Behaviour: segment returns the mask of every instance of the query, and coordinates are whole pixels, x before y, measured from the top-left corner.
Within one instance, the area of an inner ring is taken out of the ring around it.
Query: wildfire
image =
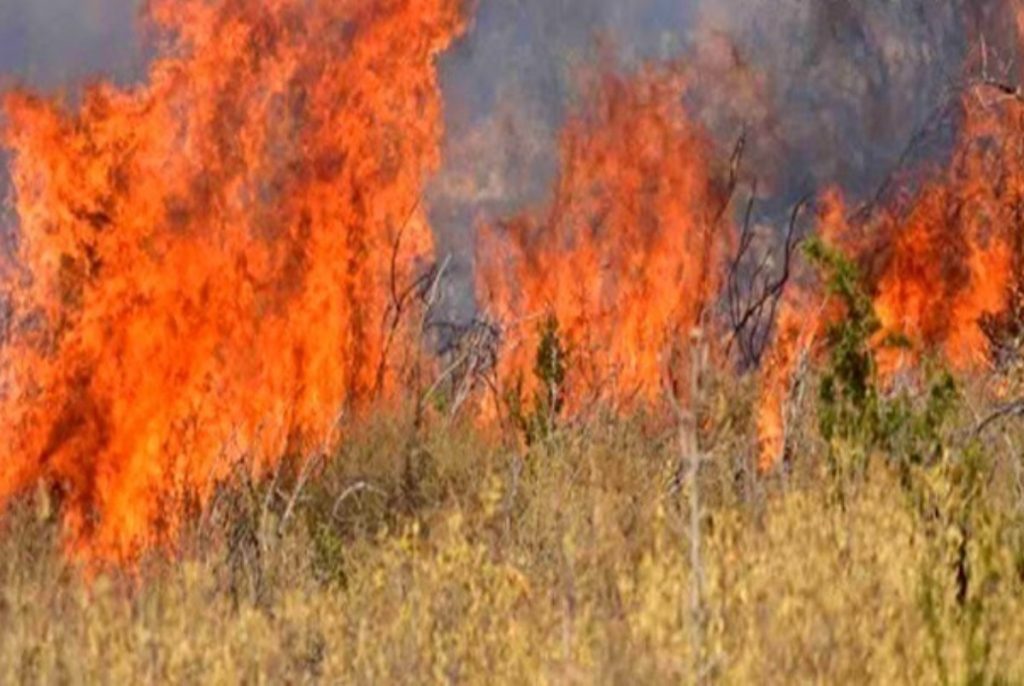
[[[851,256],[860,268],[881,327],[876,337],[878,373],[883,382],[911,368],[924,354],[941,356],[952,369],[963,372],[980,369],[990,362],[992,342],[984,325],[1013,307],[1012,296],[1021,287],[1024,238],[1021,227],[1024,192],[1024,151],[1019,144],[1024,133],[1024,103],[1016,97],[973,91],[964,96],[964,118],[957,143],[948,166],[912,194],[878,210],[865,226],[849,222],[845,205],[835,191],[827,197],[819,232]],[[758,422],[761,444],[761,468],[770,468],[782,453],[785,396],[799,351],[809,351],[827,316],[819,316],[823,295],[813,296],[804,289],[794,288],[789,295],[763,378],[763,395]],[[908,346],[881,345],[896,336],[906,339]],[[794,335],[793,312],[803,322],[801,336]]]
[[[146,16],[164,42],[143,86],[125,90],[101,82],[74,108],[18,90],[4,96],[2,144],[11,158],[13,226],[2,227],[14,246],[0,264],[0,504],[40,484],[59,496],[70,551],[89,562],[130,562],[146,549],[174,544],[184,498],[204,504],[237,467],[261,475],[287,456],[330,443],[339,419],[399,390],[402,368],[420,352],[415,332],[395,332],[399,296],[433,257],[433,239],[420,199],[427,179],[441,164],[442,106],[435,59],[463,29],[463,0],[150,0]],[[720,150],[684,105],[687,70],[672,63],[627,75],[605,68],[561,133],[561,169],[546,204],[479,230],[476,283],[482,305],[502,323],[506,344],[498,357],[498,378],[530,400],[544,390],[534,372],[547,321],[555,321],[567,359],[557,375],[560,406],[573,413],[596,401],[624,410],[660,402],[666,379],[685,405],[694,330],[714,330],[721,275],[735,241],[733,187],[719,179]],[[946,167],[855,221],[836,190],[824,197],[818,232],[858,264],[881,324],[877,353],[881,378],[890,380],[928,354],[941,354],[956,370],[973,370],[990,362],[990,323],[1016,306],[1024,257],[1024,98],[988,85],[965,94],[959,137]],[[770,469],[786,450],[785,405],[796,367],[817,350],[821,332],[834,313],[822,286],[802,276],[780,303],[774,344],[764,359],[758,426],[761,469]],[[743,62],[743,91],[723,89],[723,98],[758,104],[771,84]],[[737,53],[712,45],[702,50],[707,65],[737,63]],[[880,345],[897,333],[911,343],[899,349]],[[718,92],[698,98],[713,110]]]
[[[11,152],[18,244],[2,285],[10,321],[0,349],[0,504],[37,483],[47,483],[59,494],[70,550],[88,560],[129,561],[143,548],[170,543],[181,522],[175,504],[184,494],[204,502],[238,464],[259,473],[287,453],[326,442],[340,415],[395,387],[395,371],[384,365],[387,317],[396,283],[403,289],[432,250],[432,236],[418,202],[426,177],[440,163],[441,105],[434,59],[463,27],[459,0],[385,0],[378,2],[283,0],[154,0],[148,14],[166,40],[144,87],[124,91],[103,83],[91,88],[75,111],[23,92],[6,95],[4,143]]]
[[[704,324],[704,316],[718,289],[719,266],[732,236],[723,204],[728,201],[709,175],[711,149],[701,129],[691,121],[680,102],[686,86],[677,69],[647,70],[632,78],[607,72],[600,80],[586,109],[568,120],[561,140],[561,172],[548,205],[483,230],[478,248],[478,289],[487,307],[505,323],[511,342],[499,358],[499,378],[521,385],[526,399],[534,396],[539,382],[533,371],[544,320],[555,317],[569,357],[564,384],[564,406],[571,411],[587,401],[609,400],[622,405],[659,399],[670,353],[687,362],[691,330]]]

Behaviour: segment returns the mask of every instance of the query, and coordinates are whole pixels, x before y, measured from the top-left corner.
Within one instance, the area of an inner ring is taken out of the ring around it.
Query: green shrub
[[[545,318],[540,327],[540,339],[537,347],[533,372],[538,388],[529,404],[524,403],[522,378],[507,395],[506,401],[512,421],[522,434],[529,445],[547,440],[556,430],[565,407],[566,387],[566,377],[570,355],[568,347],[562,336],[557,318],[552,314]]]
[[[896,459],[919,463],[933,460],[941,450],[942,432],[957,409],[958,390],[952,375],[940,368],[925,375],[926,393],[922,399],[914,397],[905,389],[897,393],[886,393],[881,386],[876,355],[878,348],[908,347],[908,339],[898,334],[887,334],[883,340],[878,340],[882,328],[871,299],[864,290],[859,270],[847,257],[818,238],[806,243],[805,253],[818,270],[830,296],[837,301],[840,314],[828,324],[825,337],[827,359],[821,377],[817,410],[820,434],[829,446],[829,462],[837,472],[851,466],[854,472],[863,472],[870,454],[881,451]],[[837,462],[840,453],[848,455],[852,464],[841,465]]]

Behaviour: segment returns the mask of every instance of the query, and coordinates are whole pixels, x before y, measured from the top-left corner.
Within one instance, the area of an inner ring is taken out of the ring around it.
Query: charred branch
[[[731,334],[726,347],[728,353],[735,347],[745,368],[752,368],[759,365],[767,345],[781,299],[792,276],[796,251],[802,240],[799,221],[812,196],[806,196],[798,201],[791,211],[780,254],[781,266],[773,277],[770,272],[771,251],[766,251],[752,268],[748,267],[755,242],[752,222],[754,199],[753,193],[747,206],[736,252],[730,264],[727,285],[727,304]],[[750,269],[749,275],[744,278],[744,269]],[[749,286],[744,289],[744,280]]]

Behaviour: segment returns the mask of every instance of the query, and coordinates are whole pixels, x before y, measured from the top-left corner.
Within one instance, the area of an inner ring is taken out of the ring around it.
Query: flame
[[[1021,203],[1024,199],[1024,153],[1018,145],[1024,126],[1024,106],[1016,101],[990,106],[969,105],[962,141],[945,178],[926,185],[907,210],[888,213],[884,218],[880,233],[889,244],[889,254],[877,279],[875,306],[884,331],[908,335],[915,351],[938,351],[954,369],[966,371],[984,366],[989,361],[989,341],[981,325],[986,318],[1000,314],[1009,306],[1008,298],[1019,274],[1015,268],[1020,254]],[[917,358],[883,351],[878,359],[883,375],[890,375]]]
[[[4,144],[11,152],[18,244],[2,285],[11,320],[0,353],[0,505],[39,482],[58,489],[71,553],[92,561],[129,561],[149,547],[170,544],[181,523],[176,504],[186,495],[204,503],[239,463],[262,473],[284,454],[328,441],[341,411],[353,410],[396,384],[396,373],[382,362],[388,344],[384,329],[396,283],[404,287],[433,248],[430,230],[418,202],[426,178],[439,164],[442,112],[434,59],[463,27],[458,0],[383,0],[371,3],[342,0],[154,0],[147,11],[165,42],[144,86],[125,91],[103,83],[91,88],[75,111],[18,90],[5,96]]]
[[[804,290],[793,290],[798,295],[791,295],[782,302],[777,317],[775,339],[760,369],[762,390],[755,420],[758,438],[758,469],[765,473],[785,458],[787,421],[786,404],[789,397],[794,378],[803,358],[811,351],[816,336],[820,333],[821,319],[820,307],[815,311],[813,296]]]
[[[924,355],[938,355],[953,371],[974,372],[990,364],[992,351],[984,323],[1007,312],[1021,285],[1024,254],[1024,235],[1020,230],[1024,200],[1024,149],[1019,145],[1024,133],[1024,103],[1016,96],[997,95],[982,89],[964,95],[964,118],[949,166],[922,184],[918,190],[879,209],[867,225],[848,221],[846,208],[837,191],[827,195],[819,232],[852,257],[859,266],[882,328],[875,338],[878,372],[883,383],[913,368]],[[813,296],[806,288],[794,287],[787,296],[769,363],[762,375],[762,397],[758,421],[762,469],[768,469],[778,461],[785,424],[783,406],[799,350],[812,348],[829,316],[819,314],[823,295]],[[794,337],[789,324],[795,318],[814,323],[803,328],[815,332]],[[882,345],[896,336],[907,339],[909,347]]]
[[[681,102],[686,87],[680,68],[647,69],[629,79],[608,69],[598,81],[584,110],[569,119],[561,137],[561,172],[547,206],[483,229],[478,247],[478,291],[491,311],[504,323],[510,340],[499,361],[499,379],[522,381],[522,391],[531,398],[539,384],[533,373],[542,320],[553,315],[568,346],[569,358],[563,401],[570,412],[590,401],[603,400],[623,405],[660,398],[669,352],[688,363],[691,331],[701,326],[718,287],[719,267],[731,240],[722,191],[713,183],[709,161],[712,150],[703,131],[689,119]],[[686,363],[678,369],[681,378],[688,370]]]

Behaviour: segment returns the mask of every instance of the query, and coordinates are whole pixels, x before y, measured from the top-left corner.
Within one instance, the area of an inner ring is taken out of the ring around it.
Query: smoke
[[[143,56],[136,30],[137,20],[141,0],[0,0],[0,69],[6,80],[12,78],[26,82],[35,87],[48,90],[61,87],[74,87],[85,79],[99,75],[122,82],[132,79],[142,72]]]
[[[441,60],[446,112],[445,165],[426,197],[441,253],[450,257],[448,310],[456,320],[472,315],[472,253],[479,224],[545,202],[558,170],[558,132],[578,98],[582,72],[603,59],[626,71],[646,61],[679,61],[686,65],[692,79],[686,102],[715,137],[724,156],[742,133],[748,142],[744,168],[748,182],[757,179],[759,191],[758,217],[776,222],[800,196],[836,184],[852,199],[865,198],[902,162],[941,155],[952,139],[951,119],[941,117],[972,42],[987,32],[995,45],[1005,21],[1000,12],[1004,0],[620,0],[477,0],[471,29]],[[136,29],[140,0],[0,0],[0,71],[44,90],[71,85],[100,72],[123,82],[139,74],[146,58]]]
[[[836,184],[854,198],[870,192],[900,161],[920,132],[940,123],[943,108],[960,76],[971,34],[969,8],[957,0],[898,0],[883,3],[852,0],[841,2],[807,2],[803,0],[719,0],[703,3],[689,43],[698,67],[694,94],[707,124],[723,139],[742,125],[749,128],[753,150],[747,169],[768,183],[766,190],[782,203],[793,203],[798,195]],[[759,80],[760,88],[753,99],[745,84],[752,79]]]
[[[894,0],[882,3],[865,0],[640,0],[628,3],[614,0],[481,0],[472,31],[443,60],[447,115],[445,168],[433,187],[430,200],[440,248],[453,258],[452,311],[463,317],[474,310],[467,285],[476,226],[545,200],[557,171],[557,133],[578,96],[578,85],[587,66],[603,60],[627,72],[646,61],[676,61],[686,69],[692,82],[684,98],[699,120],[710,130],[726,158],[736,140],[744,134],[748,143],[744,166],[746,180],[759,182],[758,215],[763,221],[779,223],[800,196],[837,185],[852,199],[867,198],[898,166],[948,151],[954,123],[948,107],[968,50],[996,14],[996,4],[953,0]]]

